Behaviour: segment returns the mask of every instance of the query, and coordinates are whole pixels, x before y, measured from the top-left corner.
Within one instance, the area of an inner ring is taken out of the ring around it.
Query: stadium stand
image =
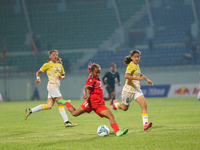
[[[191,5],[185,5],[183,1],[182,0],[179,0],[175,1],[169,1],[169,3],[165,4],[165,3],[161,5],[161,7],[152,9],[152,16],[154,23],[156,27],[164,27],[160,30],[158,30],[154,39],[154,43],[156,44],[169,43],[177,43],[184,42],[185,38],[185,31],[192,25],[190,24],[194,22],[194,18],[189,16],[193,16]],[[146,26],[149,26],[149,22],[148,15],[147,13],[146,15],[142,17],[140,21],[131,28],[136,29],[141,28],[145,29]],[[140,43],[143,45],[147,44],[147,39]],[[178,5],[179,7],[176,6]]]
[[[53,0],[49,1],[44,0],[40,1],[27,1],[27,8],[33,33],[38,39],[40,43],[40,47],[37,47],[42,55],[47,49],[47,44],[50,43],[53,48],[60,50],[65,50],[93,48],[97,48],[101,44],[103,40],[107,39],[110,34],[114,32],[114,30],[118,28],[117,17],[116,19],[114,8],[107,7],[107,1],[94,1],[71,3],[67,3],[67,11],[58,11],[58,1]],[[28,60],[23,64],[31,64],[31,59],[26,58],[32,57],[34,60],[34,65],[40,62],[38,57],[34,56],[24,55],[31,50],[29,45],[25,45],[25,36],[28,32],[28,29],[22,7],[20,13],[14,13],[13,8],[15,4],[15,0],[9,0],[6,2],[1,2],[0,11],[0,16],[2,19],[0,26],[0,31],[3,36],[0,37],[0,41],[4,41],[2,40],[5,39],[6,47],[6,65],[13,66],[12,61],[22,61]],[[120,0],[116,2],[119,6],[119,11],[121,14],[121,19],[123,23],[132,15],[137,11],[144,2],[138,2],[130,0],[119,1]],[[13,53],[18,52],[24,53],[18,57],[20,59],[14,59],[14,57],[10,56],[9,53]],[[74,54],[79,58],[74,59],[69,59],[70,63],[75,63],[77,59],[80,59],[82,52],[78,55]],[[29,71],[30,67],[29,65],[22,67],[25,69],[19,69],[22,71]],[[20,66],[21,64],[20,62],[16,62],[15,65]],[[72,58],[71,56],[68,58]]]
[[[38,38],[40,45],[39,49],[40,53],[40,58],[35,55],[31,56],[31,49],[29,45],[25,45],[26,35],[28,33],[28,29],[25,17],[21,7],[21,13],[14,13],[13,8],[17,1],[14,0],[0,1],[0,15],[1,19],[0,30],[0,41],[5,40],[6,46],[6,54],[5,59],[6,66],[14,67],[21,72],[29,71],[32,69],[37,70],[41,64],[46,61],[47,45],[49,42],[52,48],[60,50],[64,50],[67,52],[62,54],[63,59],[68,58],[69,63],[72,64],[78,62],[78,60],[82,59],[84,52],[76,51],[72,52],[72,50],[83,49],[97,49],[101,43],[109,37],[118,27],[117,20],[114,9],[107,6],[108,5],[106,0],[84,1],[70,1],[66,6],[66,11],[58,11],[58,1],[54,0],[43,0],[27,1],[27,8],[32,28],[34,35]],[[149,40],[145,38],[140,41],[136,48],[142,51],[142,58],[140,65],[149,67],[154,66],[164,66],[183,65],[199,63],[199,60],[189,62],[183,59],[184,55],[189,50],[185,48],[184,42],[185,40],[185,32],[191,25],[194,21],[191,5],[186,5],[183,0],[178,0],[174,1],[164,1],[160,7],[151,7],[152,16],[156,29],[156,33],[153,41],[154,47],[152,52],[150,52],[147,45]],[[115,62],[118,67],[124,67],[123,61],[125,57],[133,47],[131,48],[121,48],[115,51],[100,50],[90,59],[99,64],[104,68],[108,68],[111,62]],[[135,0],[116,0],[122,23],[123,24],[140,10],[141,7],[146,4],[144,0],[139,1]],[[145,29],[149,24],[148,14],[145,14],[130,28],[134,30],[140,29],[145,31]],[[85,69],[87,66],[88,62],[87,62],[80,66],[80,69]],[[196,8],[198,8],[200,1],[195,0]],[[200,16],[200,9],[197,9],[197,16]],[[70,53],[66,51],[71,50]]]
[[[140,49],[140,50],[142,54],[140,64],[141,67],[156,67],[175,66],[190,65],[199,64],[199,59],[195,61],[187,61],[184,57],[188,50],[184,47],[186,46],[179,46],[173,47],[175,46],[171,47],[163,47],[153,48],[155,49],[151,52],[148,48],[144,48]],[[123,60],[125,60],[125,56],[129,55],[129,52],[133,49],[122,49],[124,50],[119,50],[114,52],[112,51],[98,51],[98,52],[92,59],[91,57],[91,61],[99,64],[103,67],[101,68],[109,68],[111,63],[113,62],[116,63],[118,68],[125,67]],[[87,67],[88,63],[88,62],[82,66],[83,69]]]
[[[188,60],[184,58],[186,53],[191,49],[186,49],[184,42],[185,42],[185,34],[187,30],[191,27],[191,24],[195,22],[193,15],[193,11],[191,5],[187,5],[181,0],[177,0],[175,1],[163,1],[160,7],[151,7],[152,16],[156,30],[154,39],[153,40],[154,47],[152,51],[149,50],[148,45],[148,40],[150,39],[145,38],[140,42],[136,48],[135,47],[131,48],[134,49],[138,48],[142,53],[142,58],[139,66],[148,67],[154,67],[173,66],[192,65],[199,64],[199,59],[193,60]],[[123,67],[123,61],[125,56],[129,55],[129,51],[132,49],[123,49],[115,51],[99,51],[91,60],[95,62],[100,64],[102,67],[109,68],[109,64],[112,62],[116,63],[118,67]],[[149,21],[148,14],[143,15],[138,22],[134,24],[131,29],[138,31],[145,31],[145,27],[149,26]],[[200,5],[200,2],[195,1],[196,7]],[[197,15],[200,16],[200,12],[197,8]],[[81,67],[81,68],[85,68],[88,62]],[[193,39],[193,42],[196,42],[196,39]],[[199,55],[199,50],[196,54]]]

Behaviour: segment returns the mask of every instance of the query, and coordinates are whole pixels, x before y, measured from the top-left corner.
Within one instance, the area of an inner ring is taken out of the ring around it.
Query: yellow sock
[[[47,104],[43,104],[42,106],[42,110],[43,109],[47,110],[48,108],[47,109]]]
[[[60,109],[64,108],[64,106],[58,106],[60,112]]]
[[[118,110],[119,108],[119,104],[121,103],[117,103],[116,106]]]

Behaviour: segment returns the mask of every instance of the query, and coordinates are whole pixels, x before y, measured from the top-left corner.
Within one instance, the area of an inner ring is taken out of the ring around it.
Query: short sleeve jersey
[[[60,85],[60,79],[58,77],[59,75],[64,74],[65,74],[64,68],[63,68],[62,64],[58,63],[54,63],[50,61],[47,63],[43,64],[43,66],[39,69],[43,72],[45,72],[46,70],[49,81],[49,83],[54,83]]]
[[[90,74],[86,82],[86,85],[84,86],[89,86],[88,90],[91,97],[91,95],[96,95],[102,97],[103,97],[103,93],[102,84],[99,78],[95,78],[94,76]]]
[[[117,81],[120,82],[120,76],[118,72],[117,71],[113,73],[114,72],[108,71],[110,72],[105,72],[107,73],[103,76],[102,80],[104,84],[108,84],[110,86],[115,87],[115,80],[117,77]],[[105,79],[105,78],[107,78],[106,82]]]
[[[140,89],[140,81],[138,80],[134,80],[126,79],[126,82],[123,88],[124,91],[135,93],[135,91]],[[140,68],[138,63],[137,65],[135,64],[131,61],[128,65],[126,69],[126,73],[128,73],[132,76],[134,77],[138,77],[138,79],[141,75],[141,73]]]

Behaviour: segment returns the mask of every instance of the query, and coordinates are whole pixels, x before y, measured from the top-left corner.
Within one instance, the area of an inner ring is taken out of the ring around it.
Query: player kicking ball
[[[128,131],[128,129],[119,129],[119,127],[115,120],[114,116],[110,110],[105,106],[105,103],[103,97],[103,93],[102,84],[99,78],[100,73],[101,69],[99,65],[94,63],[93,64],[91,63],[88,67],[90,74],[88,78],[85,86],[84,91],[85,92],[83,98],[87,100],[76,110],[72,104],[69,101],[65,100],[59,100],[58,103],[64,104],[71,113],[74,116],[78,116],[85,112],[89,113],[92,111],[93,111],[98,115],[101,117],[105,117],[109,119],[111,127],[112,127],[116,134],[116,136],[121,136],[127,133]],[[89,95],[88,97],[88,93],[89,91]]]

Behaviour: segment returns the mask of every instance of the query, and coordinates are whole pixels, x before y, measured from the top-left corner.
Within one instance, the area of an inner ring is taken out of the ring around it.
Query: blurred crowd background
[[[39,91],[41,99],[46,99],[47,95],[46,85],[47,81],[46,73],[41,76],[42,81],[41,85],[36,85],[35,80],[35,74],[39,69],[48,59],[48,51],[52,49],[57,49],[62,60],[66,73],[66,79],[61,82],[61,92],[65,98],[78,99],[88,75],[87,66],[90,61],[100,64],[102,68],[102,74],[110,69],[110,63],[116,63],[117,68],[121,75],[122,85],[124,81],[124,72],[126,68],[123,62],[125,56],[129,55],[130,50],[135,49],[139,49],[142,53],[140,64],[142,72],[148,76],[156,84],[189,83],[198,83],[200,61],[199,57],[200,51],[200,30],[199,26],[200,12],[200,0],[33,0],[0,0],[0,45],[2,49],[1,53],[0,74],[0,91],[5,96],[7,100],[30,100],[36,86]]]

